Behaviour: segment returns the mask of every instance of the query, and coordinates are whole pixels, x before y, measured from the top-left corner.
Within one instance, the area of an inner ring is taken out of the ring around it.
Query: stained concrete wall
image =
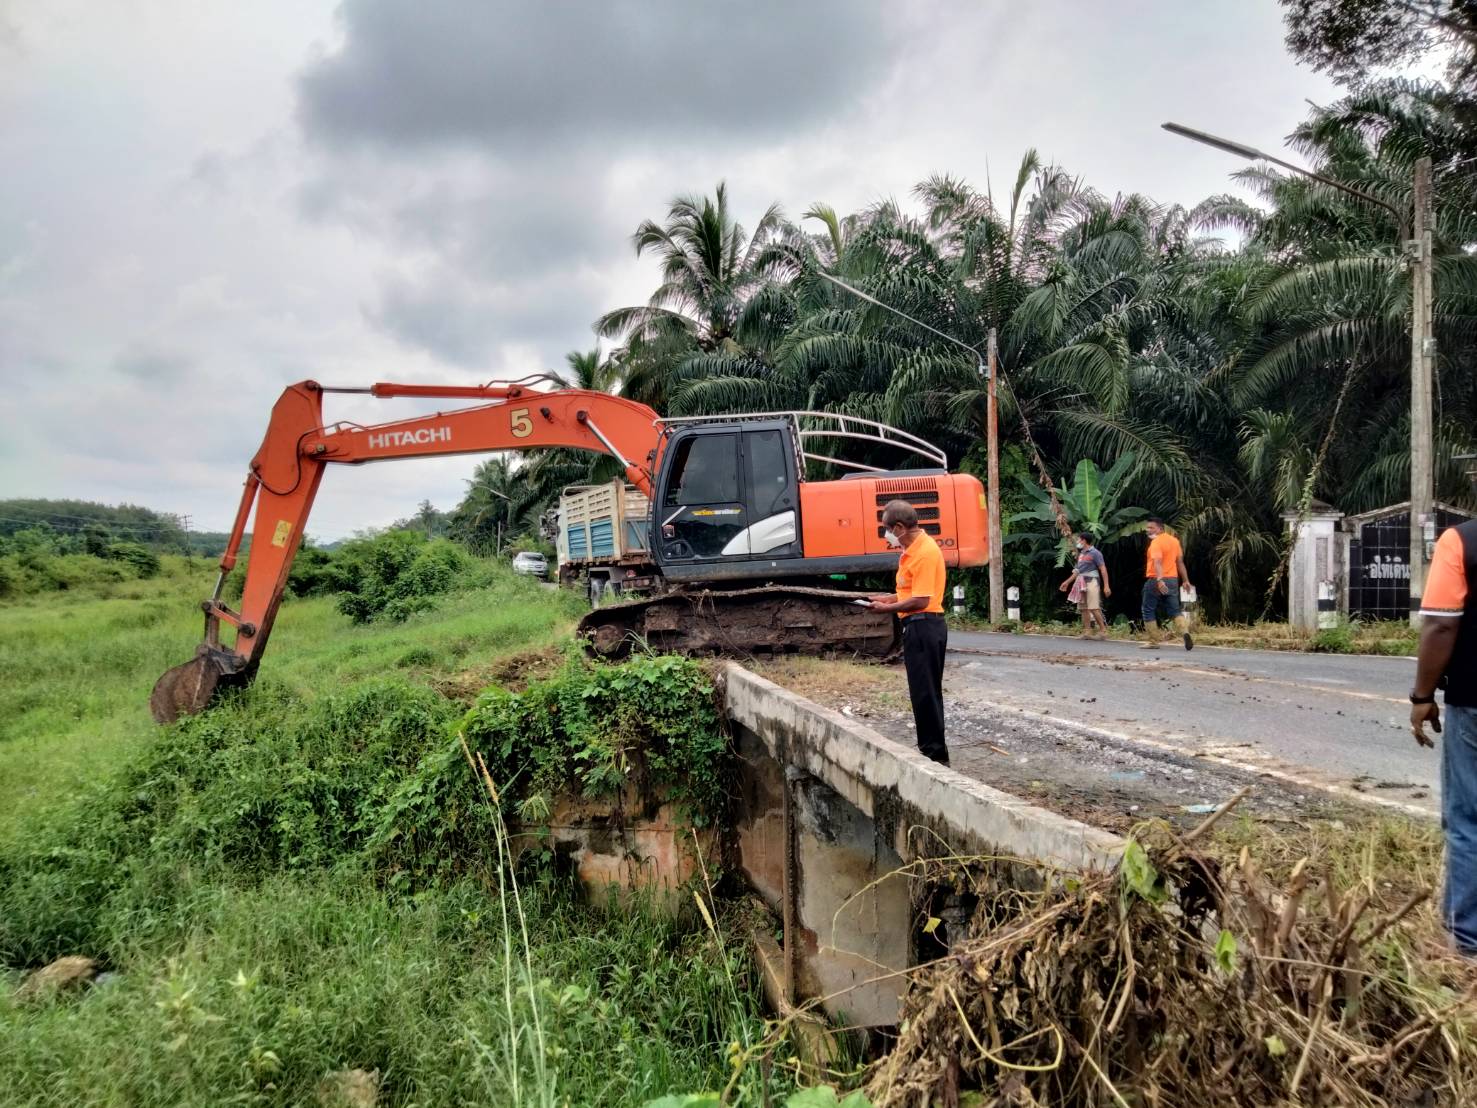
[[[1071,870],[1113,867],[1123,847],[1120,838],[1032,805],[933,762],[866,727],[731,663],[723,675],[723,694],[740,762],[734,849],[737,865],[758,893],[785,919],[783,980],[786,1000],[819,999],[831,1016],[855,1026],[895,1025],[906,981],[901,973],[918,960],[915,940],[921,926],[904,866],[943,853],[1023,859],[1034,877],[1043,865]]]
[[[695,830],[678,806],[662,796],[647,795],[631,784],[618,795],[606,798],[562,797],[547,817],[529,827],[510,825],[510,844],[515,856],[529,849],[552,851],[556,867],[566,867],[594,896],[637,894],[658,907],[672,908],[691,903],[689,888],[706,873],[717,872],[722,848],[715,830]]]

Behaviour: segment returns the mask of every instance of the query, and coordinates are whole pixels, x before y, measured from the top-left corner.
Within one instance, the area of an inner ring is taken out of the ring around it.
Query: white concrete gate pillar
[[[1344,515],[1328,505],[1315,501],[1307,516],[1301,519],[1295,511],[1283,514],[1289,532],[1293,532],[1293,549],[1288,572],[1289,602],[1288,623],[1297,628],[1315,630],[1322,626],[1331,626],[1344,605],[1347,570],[1347,539],[1337,528]]]

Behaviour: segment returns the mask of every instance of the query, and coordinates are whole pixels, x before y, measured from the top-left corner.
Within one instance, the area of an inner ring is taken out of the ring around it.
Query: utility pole
[[[998,374],[997,333],[993,326],[988,334],[986,375],[987,379],[987,507],[989,574],[989,612],[992,625],[999,625],[1005,619],[1005,610],[999,478],[999,451],[997,381]]]
[[[1249,146],[1174,123],[1164,123],[1163,128],[1182,137],[1253,160],[1266,161],[1389,210],[1399,226],[1400,247],[1412,260],[1412,332],[1410,444],[1411,466],[1409,560],[1409,616],[1412,626],[1420,625],[1419,609],[1428,567],[1428,545],[1435,537],[1432,399],[1436,345],[1433,328],[1433,217],[1434,205],[1431,158],[1422,156],[1415,163],[1413,189],[1413,218],[1408,225],[1404,212],[1382,199]]]
[[[1420,622],[1419,610],[1428,566],[1428,536],[1435,537],[1433,462],[1432,393],[1436,342],[1433,332],[1433,231],[1432,161],[1428,156],[1416,160],[1414,178],[1412,236],[1412,348],[1411,371],[1411,483],[1409,572],[1410,622],[1417,627]]]

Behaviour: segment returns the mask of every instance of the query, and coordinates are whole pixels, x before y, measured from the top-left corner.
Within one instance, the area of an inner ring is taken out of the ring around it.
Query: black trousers
[[[947,645],[947,623],[942,615],[924,614],[911,616],[903,620],[903,653],[919,751],[932,760],[947,765],[949,757],[945,739],[945,727],[942,683]]]

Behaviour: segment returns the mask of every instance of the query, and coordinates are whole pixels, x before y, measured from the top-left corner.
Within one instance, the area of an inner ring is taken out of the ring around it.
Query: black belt
[[[910,613],[902,616],[901,618],[904,623],[914,620],[925,619],[933,619],[942,620],[946,617],[941,613],[935,613],[924,612],[920,613]]]

